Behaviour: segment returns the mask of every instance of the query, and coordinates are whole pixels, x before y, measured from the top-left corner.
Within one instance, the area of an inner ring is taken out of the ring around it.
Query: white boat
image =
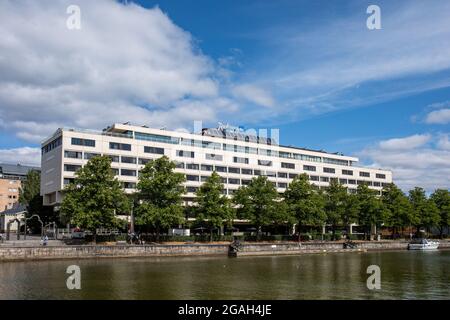
[[[440,243],[436,241],[432,241],[422,238],[418,238],[420,239],[415,239],[411,241],[408,245],[408,249],[411,250],[433,250],[438,248],[439,244]]]

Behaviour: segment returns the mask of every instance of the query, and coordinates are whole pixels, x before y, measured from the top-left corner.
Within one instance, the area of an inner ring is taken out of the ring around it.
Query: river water
[[[439,250],[431,252],[414,252],[408,251],[356,253],[336,253],[289,256],[243,257],[236,258],[220,257],[181,257],[62,260],[25,262],[8,262],[0,263],[0,299],[450,299],[450,250]],[[69,265],[79,265],[81,272],[81,289],[68,290],[66,281],[69,276],[65,271]],[[379,265],[381,272],[381,289],[368,290],[366,282],[369,275],[366,268],[371,265]]]

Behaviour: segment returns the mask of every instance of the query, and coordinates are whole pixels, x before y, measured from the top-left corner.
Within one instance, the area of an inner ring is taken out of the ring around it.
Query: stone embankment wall
[[[110,257],[141,257],[164,256],[189,256],[212,255],[227,255],[229,250],[229,244],[184,244],[172,245],[156,244],[154,245],[71,245],[43,247],[44,246],[17,246],[12,247],[0,246],[0,261],[55,259],[70,259],[87,258]],[[343,242],[303,242],[299,244],[294,242],[286,243],[243,243],[236,256],[269,255],[279,255],[313,253],[365,251],[378,250],[406,250],[408,243],[404,241],[367,241],[365,242],[357,242],[357,249],[343,249]],[[440,248],[450,248],[450,241],[441,241]]]
[[[84,258],[107,257],[136,257],[159,256],[181,256],[204,255],[226,255],[228,252],[228,245],[224,244],[214,245],[192,244],[187,245],[113,245],[109,246],[103,245],[87,245],[42,247],[0,247],[0,261],[15,260],[63,259],[68,258]]]

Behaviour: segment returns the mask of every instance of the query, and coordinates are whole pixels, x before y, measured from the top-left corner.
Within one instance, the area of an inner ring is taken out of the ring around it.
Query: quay
[[[230,243],[204,244],[157,244],[135,245],[120,244],[106,245],[63,245],[56,243],[46,246],[34,245],[29,242],[23,245],[17,241],[10,245],[4,242],[0,247],[0,262],[11,261],[63,259],[106,258],[147,257],[178,256],[196,256],[227,255],[236,257],[274,255],[290,255],[326,253],[359,252],[393,250],[407,250],[408,241],[358,241],[355,248],[344,248],[344,242],[306,242],[254,243],[246,242],[241,244],[238,250],[231,250]],[[450,240],[441,240],[439,249],[450,249]]]

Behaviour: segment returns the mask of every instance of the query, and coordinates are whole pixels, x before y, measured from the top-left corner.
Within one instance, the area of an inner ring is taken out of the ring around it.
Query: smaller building
[[[18,202],[19,196],[19,190],[21,186],[22,181],[24,181],[29,171],[33,170],[40,171],[40,168],[38,167],[27,166],[18,164],[13,165],[11,164],[0,164],[0,212],[5,210],[12,209],[14,205]]]
[[[21,221],[21,225],[22,224],[25,217],[26,212],[26,208],[24,205],[16,204],[11,208],[0,213],[0,233],[6,233],[8,224],[9,223],[17,219],[17,220]],[[10,232],[12,232],[17,233],[18,229],[18,222],[14,222],[10,224]]]

